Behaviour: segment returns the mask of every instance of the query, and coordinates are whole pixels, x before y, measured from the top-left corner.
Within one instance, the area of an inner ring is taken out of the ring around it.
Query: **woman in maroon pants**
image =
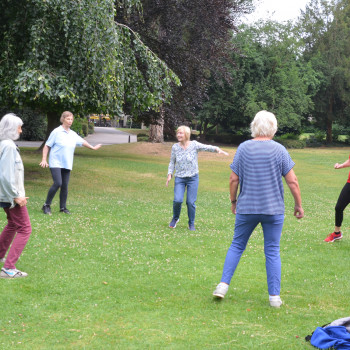
[[[0,270],[0,278],[11,278],[26,277],[27,273],[18,270],[15,265],[21,254],[30,236],[32,229],[26,205],[28,197],[25,196],[24,183],[24,169],[19,150],[13,141],[18,139],[22,131],[23,122],[20,118],[13,114],[7,114],[0,120],[0,205],[4,210],[7,216],[7,223],[0,236],[0,262],[4,263],[4,267]],[[5,257],[8,250],[7,258]]]

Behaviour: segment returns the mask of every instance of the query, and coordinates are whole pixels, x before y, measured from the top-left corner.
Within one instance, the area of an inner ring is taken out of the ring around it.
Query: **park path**
[[[94,127],[94,134],[89,135],[84,139],[88,142],[93,145],[100,144],[105,145],[109,145],[126,143],[137,142],[137,136],[120,131],[112,127]],[[20,147],[35,147],[33,148],[40,147],[42,141],[14,141]]]

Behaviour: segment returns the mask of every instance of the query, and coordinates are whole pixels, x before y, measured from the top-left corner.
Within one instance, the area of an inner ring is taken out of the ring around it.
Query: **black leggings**
[[[55,195],[59,188],[61,188],[60,193],[60,209],[66,208],[66,204],[68,193],[68,186],[70,175],[70,171],[69,169],[59,168],[50,168],[50,169],[54,183],[51,187],[48,192],[47,198],[45,203],[49,205],[51,205],[53,199]]]
[[[341,192],[338,199],[337,203],[335,207],[335,226],[341,227],[343,219],[343,212],[344,210],[350,202],[350,183],[346,183]]]

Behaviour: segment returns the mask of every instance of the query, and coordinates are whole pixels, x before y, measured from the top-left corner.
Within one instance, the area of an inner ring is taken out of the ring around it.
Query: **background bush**
[[[3,107],[4,108],[0,108],[0,117],[8,113],[14,113],[23,120],[23,132],[21,135],[21,140],[30,141],[42,141],[45,139],[45,135],[47,126],[46,116],[37,112],[34,110],[28,108],[18,109],[11,109]]]
[[[291,149],[302,149],[306,147],[306,142],[307,141],[303,140],[283,139],[279,137],[273,139],[275,140],[275,141],[281,144],[286,148]]]
[[[84,119],[79,117],[75,117],[73,123],[71,127],[71,129],[78,133],[80,136],[85,137],[88,135],[89,131],[89,129],[88,120],[84,118]]]

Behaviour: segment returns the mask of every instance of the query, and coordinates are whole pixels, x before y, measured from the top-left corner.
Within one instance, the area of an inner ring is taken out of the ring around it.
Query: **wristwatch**
[[[238,201],[236,200],[231,200],[231,203],[234,204]]]

